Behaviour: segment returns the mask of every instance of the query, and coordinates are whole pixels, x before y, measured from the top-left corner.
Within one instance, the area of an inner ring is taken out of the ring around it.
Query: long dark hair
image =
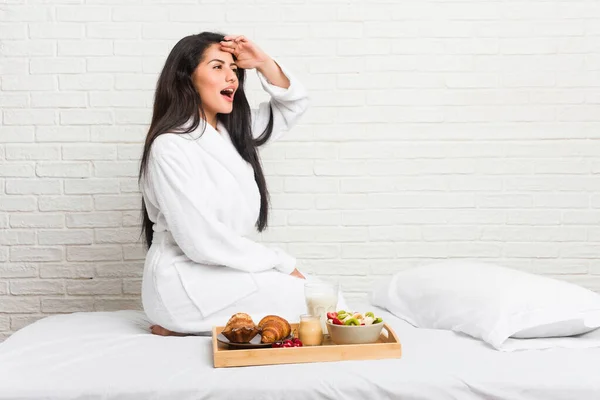
[[[206,119],[202,107],[202,101],[192,82],[192,74],[203,58],[205,50],[211,45],[224,40],[224,34],[209,32],[184,37],[175,45],[168,56],[157,83],[155,94],[152,119],[145,141],[138,180],[138,184],[146,173],[149,154],[152,143],[160,135],[168,132],[182,134],[194,131],[201,123],[206,124]],[[267,127],[258,138],[254,138],[251,131],[251,110],[244,92],[245,71],[238,67],[237,74],[239,85],[233,100],[233,111],[229,114],[218,114],[217,118],[226,128],[236,149],[242,158],[252,165],[261,197],[260,213],[255,226],[259,232],[266,228],[268,219],[269,195],[257,148],[263,144],[270,138],[273,128],[273,114],[272,109]],[[144,199],[142,198],[141,212],[143,221],[141,234],[145,235],[146,246],[151,247],[153,234],[153,223],[149,218]],[[193,123],[184,130],[179,129],[191,118]]]

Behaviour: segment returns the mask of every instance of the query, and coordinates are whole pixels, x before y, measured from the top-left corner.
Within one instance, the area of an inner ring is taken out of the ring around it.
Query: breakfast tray
[[[309,346],[282,348],[234,349],[229,349],[227,345],[217,341],[217,337],[226,327],[214,327],[212,331],[213,360],[215,368],[249,366],[283,364],[342,361],[353,360],[370,360],[394,358],[401,358],[401,345],[397,336],[393,329],[384,323],[383,329],[378,341],[374,343],[362,344],[337,345],[330,341],[329,335],[325,335],[323,344],[319,346]],[[298,323],[291,323],[292,331],[297,337]]]

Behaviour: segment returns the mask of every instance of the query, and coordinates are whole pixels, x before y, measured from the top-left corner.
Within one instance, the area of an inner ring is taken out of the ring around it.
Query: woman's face
[[[236,73],[237,67],[234,61],[231,53],[225,52],[220,50],[220,45],[216,43],[208,47],[203,54],[203,58],[195,70],[192,76],[193,83],[200,96],[203,108],[207,118],[212,119],[219,113],[224,114],[231,113],[233,106],[233,98],[238,86],[238,81]]]

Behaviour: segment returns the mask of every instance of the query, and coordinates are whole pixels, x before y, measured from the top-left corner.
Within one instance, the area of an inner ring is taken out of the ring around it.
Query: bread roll
[[[237,343],[246,343],[259,333],[259,330],[249,315],[244,313],[236,313],[228,321],[225,328],[222,333],[230,342]]]

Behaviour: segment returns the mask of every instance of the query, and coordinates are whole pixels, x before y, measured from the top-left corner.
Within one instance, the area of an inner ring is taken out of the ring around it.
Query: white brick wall
[[[155,81],[169,51],[180,37],[207,29],[248,36],[296,73],[311,91],[311,107],[298,126],[280,142],[262,152],[274,204],[270,230],[255,238],[283,246],[300,259],[300,268],[325,276],[337,276],[351,297],[365,296],[373,277],[442,258],[480,259],[565,279],[600,291],[600,116],[600,1],[489,2],[467,1],[309,1],[289,3],[238,0],[225,2],[132,0],[121,6],[118,1],[9,2],[0,8],[0,339],[47,314],[81,311],[139,308],[144,251],[139,242],[139,198],[136,180],[139,156],[150,118]],[[253,106],[267,98],[251,73],[248,86]]]

